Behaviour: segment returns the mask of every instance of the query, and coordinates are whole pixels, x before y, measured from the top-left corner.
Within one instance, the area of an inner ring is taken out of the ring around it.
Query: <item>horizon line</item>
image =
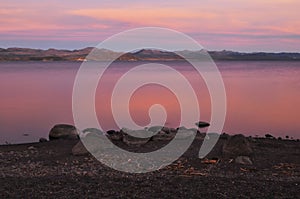
[[[296,52],[297,51],[237,51],[228,49],[216,50],[202,48],[208,52],[230,52],[245,53],[249,54],[254,53],[296,53],[300,54],[300,51]],[[50,49],[59,50],[66,50],[71,51],[80,50],[88,48],[95,48],[97,47],[88,46],[80,48],[57,48],[53,47],[45,48],[25,47],[21,47],[14,46],[10,47],[0,47],[0,49],[7,49],[5,50],[12,48],[26,49],[39,50],[52,50]],[[179,51],[185,51],[183,50],[176,50],[172,52]],[[123,52],[121,51],[112,51],[115,52]],[[147,48],[142,48],[145,49],[149,49]],[[107,49],[105,50],[109,50],[111,49]],[[141,48],[140,50],[142,50]]]

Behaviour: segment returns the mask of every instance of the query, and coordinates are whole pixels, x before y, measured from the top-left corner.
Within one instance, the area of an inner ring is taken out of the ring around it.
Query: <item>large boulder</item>
[[[79,139],[79,133],[77,129],[73,125],[65,124],[57,124],[50,130],[49,135],[49,140],[65,139],[69,139],[74,140]]]
[[[225,157],[229,157],[234,158],[240,156],[250,156],[253,152],[250,143],[247,138],[243,135],[241,134],[237,134],[239,135],[234,135],[229,138],[224,144],[222,150],[222,152]]]
[[[113,148],[113,144],[108,140],[104,140],[107,138],[103,137],[107,135],[102,134],[102,135],[98,132],[91,132],[87,134],[86,135],[86,136],[81,138],[81,139],[72,149],[72,154],[75,155],[84,155],[90,153],[95,153],[100,152],[100,154],[102,150],[105,150]]]
[[[120,131],[123,133],[123,141],[126,145],[131,146],[140,146],[145,144],[148,143],[151,138],[151,137],[153,134],[153,132],[145,129],[139,130],[132,130],[130,129],[124,128]]]

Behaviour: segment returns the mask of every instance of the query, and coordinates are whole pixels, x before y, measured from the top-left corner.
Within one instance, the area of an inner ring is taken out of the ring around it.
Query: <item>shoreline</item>
[[[271,134],[264,134],[267,135],[271,135],[272,137],[265,136],[259,135],[250,135],[241,133],[235,134],[231,134],[223,133],[218,135],[221,135],[219,136],[225,135],[232,136],[240,134],[246,137],[246,138],[255,139],[263,139],[276,140],[290,142],[288,141],[296,142],[300,142],[300,138],[296,137],[298,138],[291,137],[287,138],[280,136],[278,136],[276,137]],[[38,137],[36,141],[23,142],[9,143],[11,142],[4,143],[6,142],[0,143],[0,147],[3,146],[13,146],[26,145],[30,145],[40,143],[39,139],[42,139],[50,141],[43,137],[41,137],[39,138]],[[207,132],[201,132],[201,134],[205,134],[205,136]],[[118,132],[120,131],[116,131],[114,132]]]

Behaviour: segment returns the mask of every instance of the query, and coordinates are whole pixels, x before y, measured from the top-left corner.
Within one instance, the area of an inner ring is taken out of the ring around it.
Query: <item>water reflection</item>
[[[298,121],[300,114],[300,108],[298,104],[300,100],[300,62],[220,62],[216,64],[220,69],[223,76],[227,94],[228,106],[224,132],[231,133],[241,133],[252,135],[270,133],[276,136],[283,136],[288,135],[295,138],[299,138],[300,123]],[[50,129],[56,123],[73,123],[72,114],[72,91],[74,79],[80,63],[72,62],[8,62],[0,64],[0,143],[8,142],[13,143],[37,141],[39,137],[47,137]],[[137,90],[132,97],[130,103],[131,117],[140,125],[147,125],[149,121],[148,111],[151,106],[158,103],[163,105],[168,113],[167,120],[167,125],[176,126],[180,120],[180,108],[176,97],[166,88],[156,85],[149,85]],[[115,81],[123,74],[124,70],[128,70],[132,67],[132,63],[117,63],[99,84],[96,94],[96,109],[99,120],[105,129],[113,129],[117,128],[111,113],[109,97]],[[210,97],[203,80],[183,63],[169,63],[181,72],[190,80],[199,100],[200,119],[210,121]],[[167,78],[173,78],[163,71],[153,69],[142,72],[137,78],[141,78],[145,75],[163,75]],[[29,135],[23,137],[24,133]]]

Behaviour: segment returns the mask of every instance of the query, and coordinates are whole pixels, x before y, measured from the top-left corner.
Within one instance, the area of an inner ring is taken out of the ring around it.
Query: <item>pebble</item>
[[[28,150],[34,150],[37,149],[33,146],[30,146],[29,145]]]

